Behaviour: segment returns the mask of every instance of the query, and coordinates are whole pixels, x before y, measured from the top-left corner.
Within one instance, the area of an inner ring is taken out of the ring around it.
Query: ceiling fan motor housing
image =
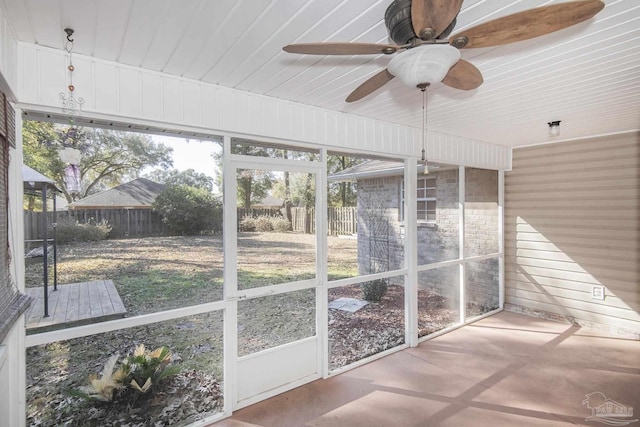
[[[418,37],[414,31],[411,18],[411,8],[412,0],[394,0],[389,6],[385,13],[385,24],[392,41],[399,45],[403,45]],[[438,39],[447,38],[457,23],[455,18],[448,27],[442,33],[437,36]]]
[[[385,13],[385,23],[390,37],[397,45],[404,45],[417,36],[413,30],[411,19],[411,0],[394,0],[387,9]]]

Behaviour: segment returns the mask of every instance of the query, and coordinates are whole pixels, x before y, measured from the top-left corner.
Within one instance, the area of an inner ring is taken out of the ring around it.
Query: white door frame
[[[326,154],[322,149],[319,161],[309,161],[247,156],[231,154],[231,138],[227,135],[224,139],[223,157],[224,215],[223,238],[225,250],[224,263],[224,302],[225,306],[224,329],[224,379],[225,395],[231,398],[225,400],[225,413],[229,414],[233,411],[322,377],[326,366],[326,320],[327,315],[326,281],[326,267],[322,261],[326,253]],[[251,169],[305,173],[314,173],[316,188],[316,278],[238,291],[237,276],[237,207],[236,200],[237,188],[236,169]],[[238,301],[295,291],[301,289],[315,289],[316,301],[316,335],[311,337],[241,357],[238,356],[237,347],[238,343],[237,330]]]

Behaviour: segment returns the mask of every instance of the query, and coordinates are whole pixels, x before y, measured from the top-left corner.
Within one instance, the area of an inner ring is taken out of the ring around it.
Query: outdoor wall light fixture
[[[554,121],[548,122],[549,130],[549,136],[552,137],[556,137],[560,135],[560,123],[561,121],[557,120],[559,121]]]

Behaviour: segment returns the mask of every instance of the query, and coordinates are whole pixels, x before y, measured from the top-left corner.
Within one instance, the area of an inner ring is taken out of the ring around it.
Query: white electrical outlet
[[[604,300],[605,299],[605,295],[604,286],[593,286],[592,289],[592,299]]]

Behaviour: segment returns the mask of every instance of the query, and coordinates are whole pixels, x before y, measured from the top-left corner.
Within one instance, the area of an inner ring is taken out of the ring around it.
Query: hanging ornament
[[[68,114],[75,114],[80,111],[85,100],[81,97],[76,98],[74,95],[75,87],[73,83],[73,73],[75,70],[73,63],[72,56],[73,44],[74,40],[71,38],[74,33],[74,29],[67,28],[64,30],[67,35],[66,37],[67,41],[65,47],[67,54],[68,63],[67,67],[68,73],[68,81],[67,92],[60,92],[59,97],[62,103],[64,112]]]

